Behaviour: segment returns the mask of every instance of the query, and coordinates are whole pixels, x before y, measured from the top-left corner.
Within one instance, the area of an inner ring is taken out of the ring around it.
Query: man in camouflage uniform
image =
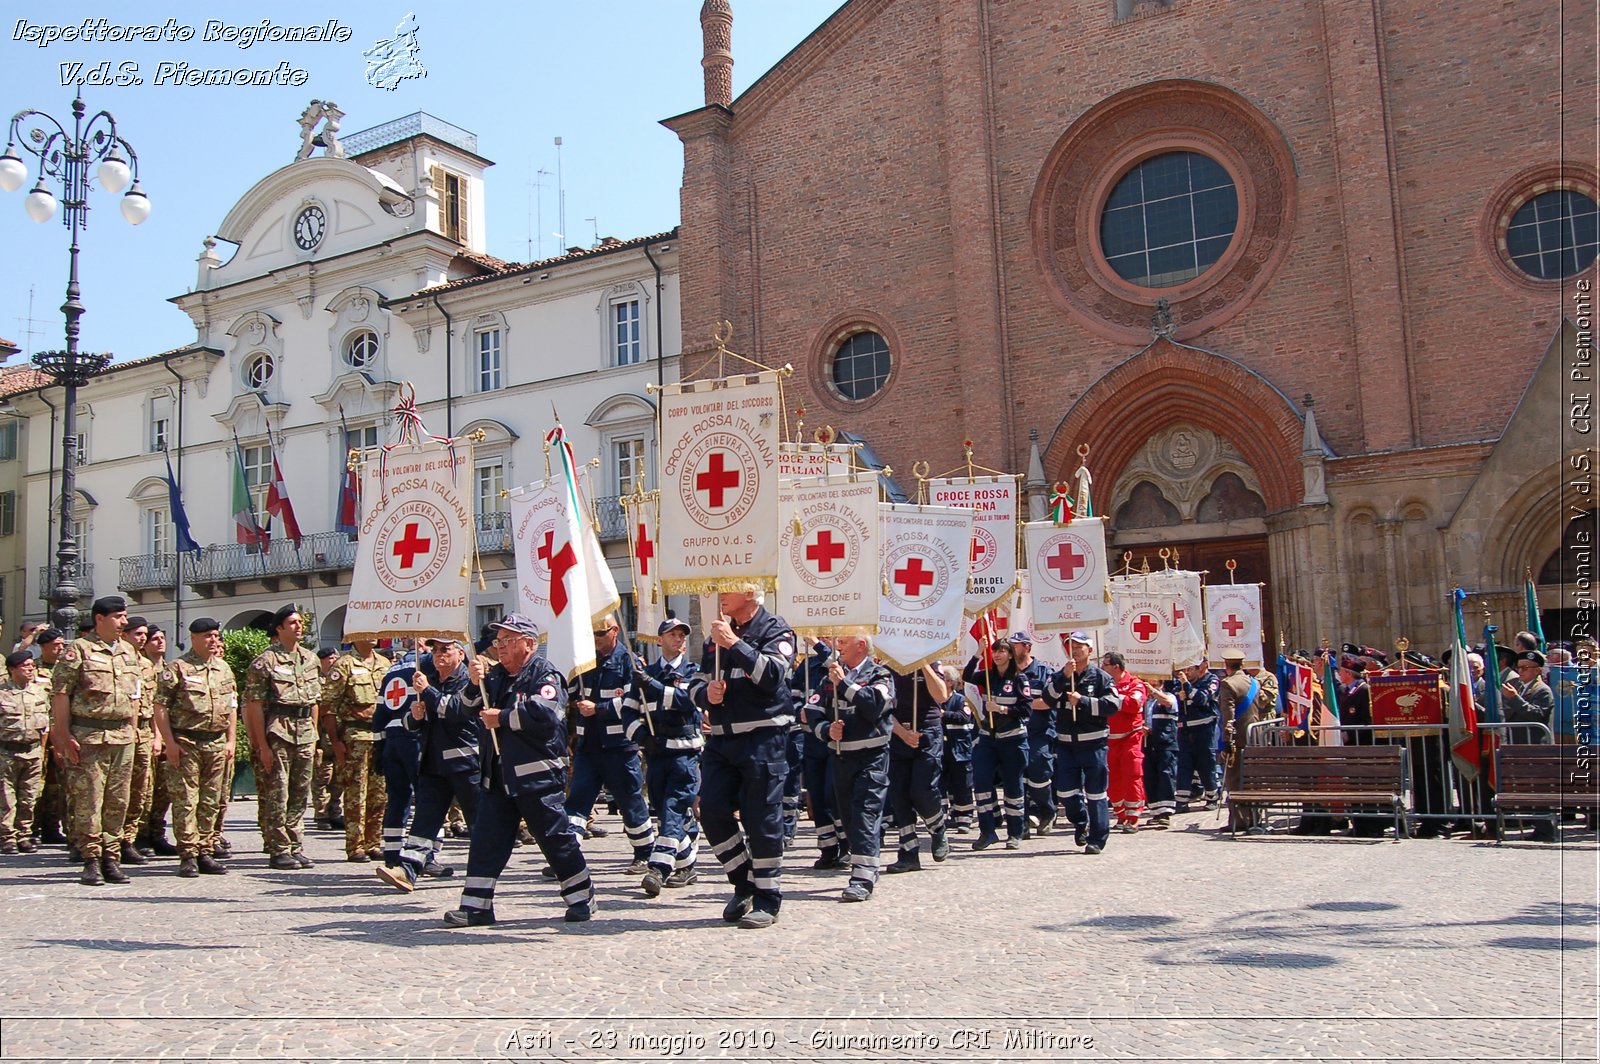
[[[234,675],[224,659],[220,623],[204,616],[190,623],[191,649],[164,669],[157,684],[155,724],[165,744],[166,775],[171,794],[174,825],[180,862],[177,875],[190,879],[202,874],[226,874],[227,868],[216,860],[216,845],[221,833],[220,811],[227,770],[235,755],[238,697]]]
[[[43,788],[35,810],[34,832],[40,843],[63,843],[68,841],[62,831],[65,814],[63,761],[50,749],[47,741],[43,767]],[[34,683],[43,693],[48,708],[51,698],[51,680],[54,667],[67,644],[60,630],[47,627],[35,633],[34,645],[39,652]]]
[[[313,756],[312,799],[313,815],[316,827],[342,831],[347,826],[342,814],[342,793],[337,777],[337,762],[333,744],[336,731],[322,720]],[[317,652],[320,675],[325,688],[340,654],[334,647],[322,647]]]
[[[314,863],[304,852],[302,825],[311,789],[313,753],[317,738],[318,705],[322,695],[322,681],[316,655],[299,644],[304,624],[293,603],[277,610],[268,627],[274,642],[250,664],[246,676],[244,717],[256,765],[258,785],[258,820],[271,869],[284,870],[312,867]]]
[[[141,866],[147,860],[135,845],[151,809],[156,768],[155,763],[161,758],[162,748],[153,726],[155,683],[160,671],[144,653],[149,637],[150,625],[144,617],[129,617],[122,639],[136,652],[141,672],[141,694],[136,722],[128,809],[120,844],[121,863]]]
[[[92,631],[72,642],[53,669],[51,742],[71,768],[67,780],[70,831],[84,865],[79,881],[88,886],[128,882],[118,860],[128,807],[136,719],[143,694],[141,657],[120,637],[127,620],[125,600],[118,595],[99,598],[92,605]]]
[[[32,824],[35,806],[43,784],[42,740],[48,731],[50,715],[48,697],[35,683],[35,663],[29,650],[18,650],[7,656],[8,681],[0,686],[0,855],[34,851]]]
[[[166,827],[170,804],[168,759],[160,755],[152,755],[153,790],[150,803],[134,841],[135,847],[148,855],[177,856],[177,849],[166,836]],[[166,668],[168,639],[162,627],[152,625],[142,653],[154,666],[158,674]],[[165,743],[157,728],[155,737]]]
[[[371,640],[355,640],[352,651],[340,656],[327,676],[322,723],[324,731],[333,736],[333,755],[338,767],[337,780],[345,818],[345,847],[348,861],[364,863],[382,857],[382,823],[386,800],[385,781],[374,763],[373,748],[376,737],[370,727],[383,678],[393,663],[376,651]]]

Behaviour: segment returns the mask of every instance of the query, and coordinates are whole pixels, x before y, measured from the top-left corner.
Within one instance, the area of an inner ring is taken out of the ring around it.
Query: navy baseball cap
[[[513,613],[505,616],[502,620],[491,625],[491,627],[537,640],[540,635],[539,629],[533,620],[525,615]]]

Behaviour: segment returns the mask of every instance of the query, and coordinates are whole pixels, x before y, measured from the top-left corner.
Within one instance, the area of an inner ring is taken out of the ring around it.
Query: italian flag
[[[257,522],[246,480],[241,451],[236,442],[236,458],[232,501],[236,532],[236,543],[255,546],[265,549],[269,543],[268,535]]]

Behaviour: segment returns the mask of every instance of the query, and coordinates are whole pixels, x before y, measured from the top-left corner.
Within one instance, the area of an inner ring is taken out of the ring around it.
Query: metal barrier
[[[1408,822],[1439,825],[1452,821],[1490,821],[1494,816],[1485,757],[1476,780],[1463,779],[1450,755],[1447,728],[1430,725],[1348,725],[1316,729],[1322,735],[1338,732],[1341,742],[1359,745],[1381,744],[1406,746],[1408,766],[1406,800]],[[1481,748],[1488,754],[1492,742],[1554,744],[1552,728],[1541,723],[1479,722]],[[1279,717],[1252,725],[1247,731],[1247,745],[1305,745],[1306,729],[1288,726]]]

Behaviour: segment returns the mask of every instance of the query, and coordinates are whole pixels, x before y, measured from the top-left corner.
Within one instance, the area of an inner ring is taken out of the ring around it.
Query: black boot
[[[198,871],[204,875],[218,875],[227,874],[227,867],[208,854],[199,854],[197,860]]]
[[[152,854],[165,857],[178,855],[178,851],[175,845],[169,840],[163,827],[160,831],[152,831],[149,840],[149,849]]]
[[[142,865],[148,862],[132,842],[123,841],[120,845],[120,862],[132,865]]]
[[[106,882],[114,884],[124,884],[129,882],[129,877],[122,871],[118,860],[114,857],[103,855],[100,860],[101,869]]]
[[[81,885],[95,886],[104,885],[106,881],[103,874],[99,858],[91,858],[83,862],[83,868],[80,878]]]

